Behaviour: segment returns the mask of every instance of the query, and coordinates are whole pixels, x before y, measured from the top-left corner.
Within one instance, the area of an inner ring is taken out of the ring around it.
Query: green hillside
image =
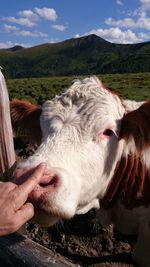
[[[45,101],[52,98],[56,95],[60,95],[62,91],[63,91],[72,84],[72,81],[77,78],[82,78],[84,77],[70,76],[65,77],[59,77],[37,78],[11,79],[7,79],[7,85],[9,93],[10,99],[14,98],[23,99],[27,99],[33,103],[41,104]],[[98,75],[98,78],[103,82],[106,87],[120,95],[121,97],[126,98],[133,99],[138,101],[143,100],[150,99],[150,72],[148,73],[144,73],[122,74],[114,74]]]
[[[41,77],[73,75],[84,75],[102,73],[102,74],[109,73],[122,73],[145,72],[150,72],[150,42],[135,44],[113,44],[95,35],[89,35],[89,36],[68,40],[58,43],[50,44],[46,44],[29,48],[23,48],[19,46],[9,49],[0,49],[0,67],[1,65],[7,78]]]

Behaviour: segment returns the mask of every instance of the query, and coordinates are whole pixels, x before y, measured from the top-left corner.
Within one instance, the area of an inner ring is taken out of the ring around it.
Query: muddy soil
[[[82,266],[99,267],[134,267],[131,256],[136,239],[136,237],[132,236],[125,236],[120,233],[111,225],[105,228],[101,226],[98,220],[97,212],[94,210],[92,210],[85,215],[75,216],[72,220],[68,221],[62,221],[58,224],[50,228],[43,228],[37,224],[31,222],[26,224],[26,230],[28,237],[46,247],[70,259],[74,262]],[[37,146],[33,146],[18,139],[15,139],[15,147],[18,159],[27,157],[33,154]]]

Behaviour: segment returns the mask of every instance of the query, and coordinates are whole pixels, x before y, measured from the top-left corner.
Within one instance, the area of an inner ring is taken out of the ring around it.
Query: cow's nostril
[[[54,177],[50,177],[52,178],[48,181],[47,181],[40,183],[41,188],[42,187],[46,187],[49,186],[56,188],[54,187],[57,187],[59,179],[60,178],[56,175],[52,176]]]

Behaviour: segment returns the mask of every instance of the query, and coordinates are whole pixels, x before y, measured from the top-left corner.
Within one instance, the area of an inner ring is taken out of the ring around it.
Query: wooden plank
[[[28,238],[24,236],[17,233],[16,234],[12,234],[5,237],[0,237],[0,266],[3,267],[76,267],[80,265],[73,264],[73,263],[60,255],[56,254],[50,250],[34,242]]]
[[[11,122],[10,113],[10,107],[8,93],[6,83],[3,75],[0,69],[0,175],[1,175],[10,169],[11,169],[15,162],[15,154],[13,142],[13,134]]]

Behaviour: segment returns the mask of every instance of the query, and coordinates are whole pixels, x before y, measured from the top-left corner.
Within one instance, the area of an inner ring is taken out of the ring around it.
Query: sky
[[[8,48],[16,45],[20,45],[24,47],[30,47],[45,43],[51,43],[60,42],[67,39],[80,37],[91,34],[95,34],[112,43],[120,43],[124,44],[129,43],[137,43],[150,41],[150,0],[1,0],[0,5],[0,48]]]

